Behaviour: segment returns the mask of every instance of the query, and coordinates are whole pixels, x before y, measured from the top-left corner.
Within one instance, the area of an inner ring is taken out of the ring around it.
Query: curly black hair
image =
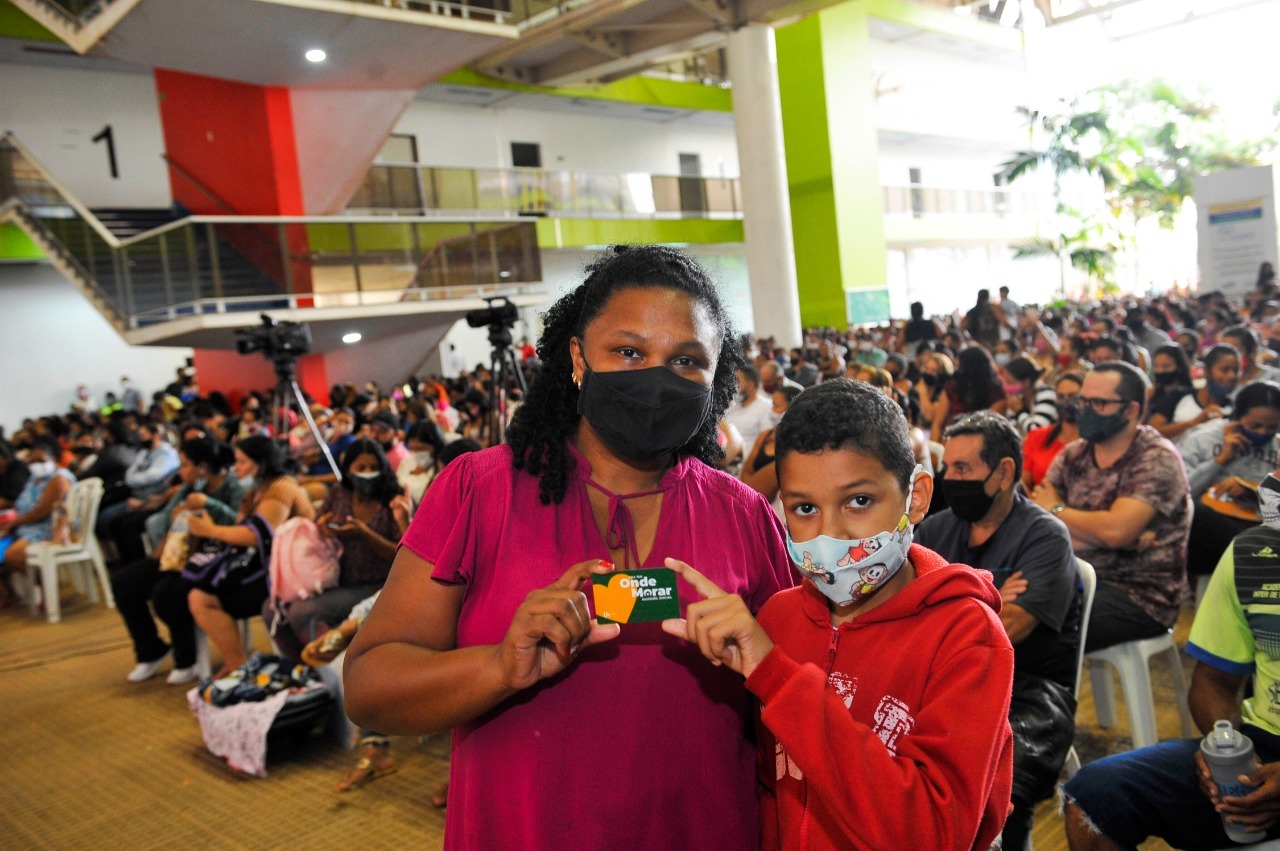
[[[544,504],[563,502],[574,461],[566,445],[578,429],[578,388],[573,384],[570,339],[583,336],[585,328],[604,311],[612,296],[620,290],[636,288],[663,288],[687,293],[707,311],[720,336],[720,347],[713,379],[711,413],[691,439],[676,454],[691,455],[711,464],[724,456],[717,439],[717,424],[728,408],[737,389],[736,370],[744,363],[729,316],[714,283],[695,261],[676,249],[657,245],[613,246],[587,267],[586,281],[554,303],[544,316],[544,330],[536,349],[543,366],[507,431],[514,466],[540,478],[540,500]]]
[[[877,388],[845,378],[827,380],[800,393],[788,408],[776,431],[775,457],[780,469],[784,457],[792,452],[810,454],[828,450],[849,449],[878,460],[898,482],[904,493],[908,491],[916,464],[905,415],[899,406]]]

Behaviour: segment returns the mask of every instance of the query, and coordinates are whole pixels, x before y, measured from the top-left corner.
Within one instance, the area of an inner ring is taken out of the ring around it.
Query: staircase
[[[169,208],[95,208],[90,210],[106,228],[120,240],[123,241],[142,233],[159,228],[182,217],[179,213]]]
[[[235,329],[254,324],[260,311],[282,312],[294,320],[345,326],[355,310],[363,322],[382,323],[395,334],[418,329],[423,314],[453,315],[483,305],[483,297],[509,296],[525,307],[542,299],[535,225],[506,218],[484,220],[441,217],[347,217],[190,215],[183,209],[88,209],[10,134],[0,135],[0,223],[14,223],[42,250],[48,260],[86,297],[125,339],[134,344],[232,348]],[[419,269],[419,279],[405,288],[405,267]]]

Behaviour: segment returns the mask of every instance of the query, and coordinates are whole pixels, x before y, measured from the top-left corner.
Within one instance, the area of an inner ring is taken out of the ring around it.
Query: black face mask
[[[1176,383],[1178,376],[1175,371],[1169,371],[1165,372],[1155,372],[1152,374],[1155,385],[1159,387],[1168,387],[1172,386]]]
[[[1081,439],[1095,443],[1106,441],[1120,432],[1126,427],[1127,420],[1123,408],[1115,414],[1107,416],[1098,413],[1086,404],[1081,410],[1078,419],[1078,427]]]
[[[994,469],[984,480],[961,480],[942,478],[941,483],[943,493],[948,505],[955,515],[965,522],[972,523],[982,519],[990,509],[995,499],[994,495],[987,494],[984,489],[986,483],[995,472]]]
[[[1066,403],[1056,403],[1059,420],[1064,423],[1075,424],[1078,420],[1081,405],[1077,402],[1070,402]]]
[[[939,377],[937,374],[923,373],[921,379],[927,387],[932,388],[936,387],[938,385]]]
[[[587,366],[583,375],[577,409],[609,449],[622,458],[637,461],[650,461],[675,451],[686,444],[702,426],[710,412],[712,401],[711,388],[683,378],[664,367],[596,373]]]

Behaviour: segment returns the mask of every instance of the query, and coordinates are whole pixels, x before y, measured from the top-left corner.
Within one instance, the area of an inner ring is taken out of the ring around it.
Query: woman
[[[931,440],[941,442],[945,428],[951,420],[963,414],[979,410],[991,410],[1002,415],[1007,408],[1004,388],[990,354],[980,346],[970,346],[960,352],[956,372],[945,386],[937,404],[931,426]]]
[[[1259,380],[1280,381],[1280,369],[1270,366],[1260,364],[1258,360],[1258,352],[1260,348],[1260,338],[1257,331],[1247,325],[1234,325],[1225,329],[1220,336],[1224,343],[1235,346],[1240,353],[1241,369],[1239,380],[1240,385]]]
[[[439,458],[445,444],[441,431],[431,419],[425,418],[414,423],[406,432],[405,443],[410,453],[402,460],[396,471],[396,478],[415,508],[420,502],[425,491],[440,469]]]
[[[1182,453],[1194,502],[1194,511],[1188,547],[1188,570],[1197,574],[1210,573],[1222,553],[1238,533],[1258,522],[1256,515],[1257,500],[1241,482],[1254,486],[1279,466],[1276,435],[1280,428],[1280,385],[1270,381],[1255,381],[1240,388],[1231,414],[1206,425],[1187,436],[1180,449]]]
[[[993,358],[998,367],[1005,367],[1012,362],[1014,358],[1018,357],[1020,353],[1017,341],[1012,339],[1002,339],[995,344],[993,351]]]
[[[800,388],[784,385],[771,395],[772,406],[771,417],[773,426],[760,434],[743,466],[740,478],[747,485],[770,501],[781,517],[781,506],[779,498],[776,466],[774,462],[774,438],[777,425],[793,400],[801,392]],[[871,366],[866,369],[877,369]]]
[[[257,434],[241,441],[235,448],[234,473],[242,484],[252,483],[242,502],[235,526],[216,525],[207,509],[194,513],[189,522],[189,531],[193,536],[237,548],[258,548],[262,568],[241,579],[237,576],[222,582],[217,575],[195,579],[187,600],[194,619],[221,653],[223,665],[214,677],[223,676],[244,664],[247,658],[235,620],[257,616],[268,596],[266,561],[269,557],[271,533],[285,520],[298,516],[313,519],[315,514],[310,500],[295,478],[287,474],[281,454],[270,438]]]
[[[1195,392],[1190,363],[1184,350],[1176,344],[1168,344],[1157,348],[1152,354],[1152,368],[1153,392],[1148,405],[1148,422],[1164,436],[1170,438],[1193,426],[1189,424],[1172,424],[1175,410],[1184,396]],[[1154,420],[1158,414],[1161,418],[1158,425]]]
[[[1025,435],[1034,429],[1050,425],[1057,419],[1056,394],[1054,387],[1040,380],[1044,373],[1043,369],[1028,356],[1023,355],[1015,358],[1000,369],[1005,386],[1007,406],[1010,415],[1015,417],[1020,432]]]
[[[303,646],[318,635],[341,622],[355,605],[380,590],[386,579],[395,555],[396,545],[407,526],[408,512],[404,512],[405,526],[398,524],[392,502],[402,495],[402,489],[378,441],[363,437],[353,442],[340,459],[341,484],[330,489],[316,522],[321,534],[338,540],[342,545],[338,585],[316,596],[288,603],[282,616],[276,617],[271,600],[264,601],[261,608],[264,621],[274,624],[274,638],[281,654],[292,661],[300,661]]]
[[[1078,333],[1061,338],[1057,351],[1057,369],[1053,378],[1054,382],[1060,376],[1069,373],[1081,374],[1088,371],[1090,367],[1083,359],[1088,349],[1090,338]]]
[[[926,353],[920,367],[920,377],[914,389],[919,405],[922,424],[925,428],[931,428],[935,419],[945,424],[945,415],[941,414],[943,389],[950,380],[954,370],[953,363],[947,355],[934,352]]]
[[[57,467],[56,460],[62,452],[53,436],[36,436],[31,439],[26,462],[29,472],[29,478],[14,503],[16,515],[0,524],[0,562],[6,575],[11,572],[25,571],[27,564],[27,549],[30,544],[46,542],[52,539],[54,507],[65,500],[75,482],[74,476],[66,470]],[[0,606],[6,604],[11,594],[7,582],[0,582]],[[36,593],[34,588],[27,593]]]
[[[1190,430],[1210,420],[1219,418],[1230,412],[1230,400],[1237,386],[1240,368],[1237,350],[1232,346],[1218,343],[1208,350],[1203,357],[1205,377],[1204,385],[1200,389],[1182,396],[1172,410],[1172,414],[1156,413],[1151,418],[1150,425],[1179,447]]]
[[[1177,330],[1174,334],[1174,342],[1181,348],[1187,356],[1189,362],[1193,364],[1197,362],[1200,349],[1200,335],[1194,330],[1190,328],[1183,328]]]
[[[144,558],[131,563],[112,574],[111,581],[117,607],[133,642],[136,665],[125,678],[130,682],[142,682],[155,675],[172,653],[174,664],[166,682],[175,685],[190,683],[196,678],[196,650],[194,624],[187,600],[191,585],[175,570],[163,571],[157,558]],[[186,441],[180,446],[178,475],[182,485],[161,511],[148,520],[149,532],[158,532],[161,540],[154,552],[165,552],[165,537],[171,526],[174,514],[180,510],[205,511],[215,524],[226,526],[234,525],[246,489],[228,469],[234,461],[233,451],[223,443],[202,438]],[[169,644],[159,638],[151,608],[168,627]],[[158,528],[151,523],[157,518],[161,521]]]
[[[1079,399],[1084,377],[1076,373],[1068,373],[1058,378],[1054,386],[1057,421],[1047,426],[1032,429],[1027,435],[1023,444],[1024,457],[1022,483],[1028,494],[1042,480],[1053,460],[1061,449],[1079,437],[1077,422],[1079,411]]]
[[[778,520],[763,497],[707,464],[718,456],[716,424],[729,406],[742,360],[722,301],[703,270],[685,255],[667,247],[637,246],[606,254],[589,267],[587,280],[550,308],[538,349],[543,366],[509,432],[509,444],[466,456],[447,466],[429,489],[400,550],[385,589],[348,650],[345,674],[347,713],[356,723],[389,732],[418,734],[454,728],[445,848],[755,847],[759,840],[750,703],[731,671],[707,669],[697,649],[667,635],[655,624],[604,625],[593,621],[582,588],[606,558],[622,567],[659,567],[665,558],[693,554],[754,609],[792,581]],[[607,792],[590,763],[608,772]],[[681,600],[688,604],[696,595],[681,583]],[[641,766],[672,766],[654,774]]]

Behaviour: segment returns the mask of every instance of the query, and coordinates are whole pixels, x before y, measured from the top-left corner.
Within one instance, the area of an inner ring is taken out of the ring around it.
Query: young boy
[[[997,614],[1001,602],[988,573],[948,563],[935,553],[912,543],[912,527],[926,515],[933,481],[916,466],[904,417],[890,399],[871,386],[839,379],[823,383],[799,395],[777,429],[776,456],[791,557],[806,578],[803,584],[775,595],[754,620],[741,599],[727,595],[692,568],[671,558],[666,563],[707,599],[687,605],[685,620],[664,621],[664,630],[696,643],[711,662],[739,671],[761,703],[761,764],[765,789],[763,837],[765,849],[987,848],[1001,832],[1010,801],[1012,741],[1008,718],[1014,654]]]

